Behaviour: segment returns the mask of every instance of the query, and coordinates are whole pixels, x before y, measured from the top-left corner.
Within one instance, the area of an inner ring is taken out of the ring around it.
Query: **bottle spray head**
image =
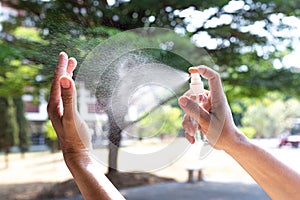
[[[203,83],[201,80],[200,74],[198,73],[191,73],[191,76],[190,89],[193,95],[199,95],[204,92],[204,88]]]

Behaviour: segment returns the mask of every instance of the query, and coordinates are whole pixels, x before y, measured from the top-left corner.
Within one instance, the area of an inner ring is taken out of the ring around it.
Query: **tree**
[[[3,151],[4,149],[5,155],[5,167],[7,168],[9,165],[8,155],[10,151],[10,147],[16,144],[18,144],[18,128],[15,116],[15,107],[13,106],[13,102],[12,98],[6,98],[0,97],[0,113],[3,118],[4,119],[2,123],[0,123],[0,146]]]
[[[159,0],[134,0],[130,1],[117,1],[112,6],[106,1],[75,1],[53,2],[16,1],[8,2],[11,6],[28,11],[26,17],[30,17],[33,23],[40,28],[45,38],[50,39],[50,47],[56,46],[47,50],[47,56],[56,54],[63,49],[67,49],[70,54],[80,59],[86,55],[83,50],[89,50],[94,47],[96,41],[91,39],[96,37],[103,38],[110,36],[111,32],[102,27],[109,27],[121,30],[127,30],[146,26],[165,27],[180,31],[191,37],[192,41],[198,41],[205,37],[211,43],[197,43],[212,55],[219,70],[224,76],[225,83],[238,88],[241,86],[247,95],[260,95],[264,92],[253,93],[251,88],[253,79],[264,84],[266,78],[274,78],[261,76],[271,71],[275,74],[283,73],[294,75],[288,70],[276,70],[272,65],[272,60],[281,56],[276,54],[278,45],[282,45],[282,41],[289,42],[286,46],[291,46],[292,36],[283,36],[273,31],[283,29],[287,30],[292,27],[282,22],[284,17],[290,15],[298,15],[299,4],[294,1],[273,0],[233,1],[228,2],[224,0],[215,2],[190,0],[184,2],[177,0],[173,1]],[[250,28],[256,23],[262,23],[261,29],[265,33],[260,35]],[[240,90],[234,91],[230,94],[237,96]],[[257,87],[269,89],[267,85],[260,85]],[[297,87],[290,86],[292,91],[298,91]],[[198,16],[199,20],[193,20],[192,16]],[[43,59],[43,64],[47,60],[51,61],[54,59]],[[98,31],[94,31],[96,27]]]
[[[286,130],[288,130],[292,127],[292,123],[294,118],[298,118],[300,116],[298,111],[300,108],[300,104],[298,100],[294,98],[289,98],[285,99],[281,97],[282,96],[275,93],[269,94],[264,98],[261,101],[257,100],[252,100],[251,104],[248,108],[243,117],[242,122],[243,125],[255,128],[257,133],[257,137],[272,137],[277,136]]]
[[[16,108],[15,114],[16,118],[16,121],[19,128],[18,135],[19,141],[18,145],[23,157],[25,152],[28,151],[29,141],[28,139],[29,133],[28,123],[27,120],[24,115],[25,110],[23,101],[21,97],[20,96],[14,98],[13,101]]]
[[[22,154],[28,149],[28,125],[24,113],[24,107],[22,99],[22,94],[29,93],[35,94],[39,87],[32,87],[35,83],[40,66],[29,60],[27,56],[33,56],[34,54],[28,46],[32,41],[33,45],[36,41],[35,36],[38,37],[36,30],[10,26],[9,22],[5,22],[2,27],[5,34],[1,34],[0,43],[0,95],[3,106],[0,111],[0,115],[3,116],[3,126],[0,131],[2,135],[0,145],[0,149],[2,149],[8,154],[11,146],[18,145]]]
[[[48,41],[47,48],[36,48],[41,54],[33,59],[44,66],[42,73],[48,77],[54,66],[53,62],[56,58],[59,51],[64,50],[79,59],[79,66],[86,56],[99,42],[108,37],[115,34],[120,30],[125,30],[142,27],[168,27],[189,36],[197,45],[205,49],[213,57],[215,65],[209,65],[217,69],[222,75],[229,101],[243,96],[254,97],[260,97],[270,90],[277,90],[299,96],[299,74],[285,68],[275,69],[272,64],[273,60],[282,57],[285,52],[277,51],[278,45],[283,41],[293,42],[293,38],[285,37],[279,34],[260,35],[252,31],[251,26],[257,22],[263,24],[262,29],[266,32],[272,33],[271,30],[289,29],[289,25],[282,23],[285,16],[298,14],[299,4],[292,0],[278,0],[268,1],[264,0],[240,1],[222,1],[212,2],[208,0],[202,1],[190,0],[186,1],[146,0],[117,1],[112,6],[105,1],[52,1],[48,2],[42,1],[15,1],[7,2],[12,6],[23,10],[27,13],[23,16],[40,30],[43,38]],[[192,16],[199,16],[197,22],[193,21]],[[287,50],[291,45],[290,43],[285,46]],[[111,127],[114,127],[114,122],[110,121]],[[278,19],[278,23],[271,19]],[[234,3],[239,4],[230,7]],[[202,37],[206,40],[201,42]],[[118,127],[116,133],[120,132]]]

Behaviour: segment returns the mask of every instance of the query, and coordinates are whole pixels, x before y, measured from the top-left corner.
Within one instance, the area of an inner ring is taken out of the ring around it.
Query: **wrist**
[[[242,153],[241,149],[246,146],[249,146],[250,144],[249,140],[247,138],[240,130],[236,128],[234,132],[233,130],[233,135],[224,149],[223,149],[227,154],[232,155],[238,153]]]
[[[87,149],[82,149],[82,150],[74,152],[70,151],[63,151],[63,155],[64,159],[65,162],[69,169],[70,168],[77,166],[85,166],[90,163],[92,162],[92,157],[91,152]]]

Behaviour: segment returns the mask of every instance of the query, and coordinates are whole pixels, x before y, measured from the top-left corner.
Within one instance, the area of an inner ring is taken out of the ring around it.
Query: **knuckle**
[[[214,76],[217,80],[221,80],[220,74],[216,72],[215,71]]]
[[[72,95],[62,95],[62,100],[65,105],[68,105],[73,103],[73,99]]]

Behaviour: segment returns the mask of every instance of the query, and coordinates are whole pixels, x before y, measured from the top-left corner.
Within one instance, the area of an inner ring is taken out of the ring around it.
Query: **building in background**
[[[30,95],[23,95],[23,97],[22,97],[25,107],[25,116],[28,121],[30,133],[31,134],[30,136],[32,144],[36,145],[45,144],[45,135],[44,137],[45,130],[44,126],[47,120],[48,120],[47,107],[47,103],[45,99],[45,95],[44,90],[40,90],[39,102],[38,104],[34,103],[33,102],[33,97]]]

